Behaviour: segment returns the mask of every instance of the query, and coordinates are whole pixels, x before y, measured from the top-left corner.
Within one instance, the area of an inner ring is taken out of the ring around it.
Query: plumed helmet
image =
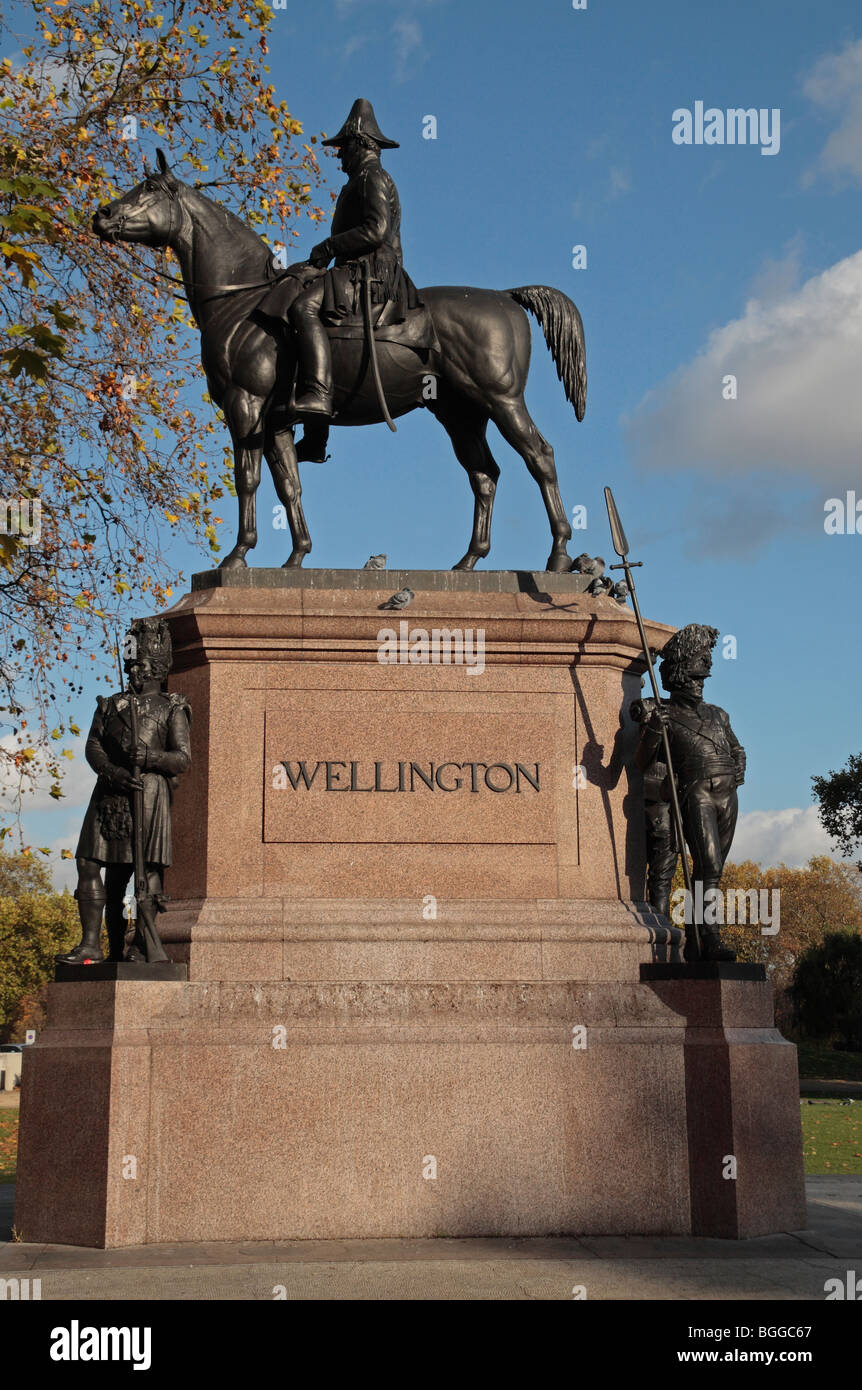
[[[324,146],[338,147],[346,143],[350,138],[361,135],[373,140],[382,148],[399,148],[398,142],[387,139],[380,130],[371,103],[366,99],[358,98],[354,103],[346,120],[337,134],[322,141]]]
[[[689,624],[681,629],[672,636],[662,649],[660,671],[662,683],[666,690],[671,690],[683,681],[692,658],[706,651],[711,651],[719,637],[718,629],[710,626],[695,624]]]
[[[147,660],[155,677],[163,679],[168,675],[172,664],[172,645],[170,631],[166,622],[159,618],[134,619],[124,642],[124,669],[128,672],[132,666],[143,659]]]

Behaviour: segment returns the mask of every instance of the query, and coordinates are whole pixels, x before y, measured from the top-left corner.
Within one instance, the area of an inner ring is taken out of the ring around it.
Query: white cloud
[[[739,816],[730,856],[735,863],[750,859],[766,867],[773,867],[783,862],[790,867],[804,867],[813,855],[828,855],[837,859],[832,843],[819,821],[817,807],[813,805],[805,808],[789,808],[776,811],[752,811]]]
[[[59,892],[66,888],[73,890],[77,884],[77,872],[74,858],[66,859],[61,858],[61,851],[66,850],[74,853],[77,843],[83,818],[84,808],[70,816],[64,825],[63,831],[48,842],[51,853],[44,861],[51,874],[54,886]]]
[[[60,809],[65,811],[71,807],[86,804],[95,784],[96,775],[87,763],[84,754],[85,739],[80,737],[68,741],[64,740],[56,746],[70,748],[74,754],[73,759],[60,759],[63,771],[61,782],[63,798],[59,800],[50,796],[51,778],[43,771],[34,773],[34,786],[32,790],[25,789],[22,804],[24,814]],[[7,762],[3,761],[0,765],[0,795],[6,804],[14,802],[19,779]],[[11,752],[18,748],[18,744],[14,736],[8,735],[0,739],[0,745]]]
[[[573,215],[576,219],[588,220],[596,216],[605,208],[630,192],[633,186],[631,172],[627,165],[612,165],[605,168],[591,180],[586,180],[590,185],[589,189],[581,194],[573,201],[572,208]]]
[[[859,446],[862,430],[862,250],[809,279],[800,288],[781,293],[780,278],[792,275],[792,265],[772,263],[764,298],[750,298],[741,317],[712,332],[698,355],[646,396],[625,425],[638,465],[654,472],[699,471],[722,479],[747,479],[758,469],[817,484],[825,501],[841,483],[856,483],[859,475]],[[737,379],[737,400],[723,399],[723,380],[732,374]]]
[[[403,16],[394,21],[392,31],[395,36],[396,81],[405,81],[410,76],[411,62],[413,66],[419,65],[413,57],[414,53],[423,49],[423,34],[421,26],[415,18]]]
[[[803,92],[822,113],[838,115],[838,123],[819,155],[816,166],[805,175],[804,182],[810,185],[818,172],[862,184],[862,39],[847,45],[841,52],[824,56],[819,60],[803,83]]]

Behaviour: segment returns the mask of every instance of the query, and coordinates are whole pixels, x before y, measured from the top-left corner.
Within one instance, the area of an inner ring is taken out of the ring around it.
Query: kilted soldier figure
[[[663,648],[659,675],[671,699],[653,705],[642,727],[637,764],[648,778],[653,772],[662,743],[661,728],[664,723],[668,731],[673,767],[677,778],[683,828],[693,863],[693,883],[701,882],[705,902],[710,889],[717,889],[733,838],[738,812],[737,787],[744,782],[746,756],[732,729],[727,712],[702,700],[703,683],[711,672],[713,648],[719,636],[717,629],[692,623],[675,634]],[[735,953],[723,946],[716,926],[699,924],[704,960],[735,960]]]
[[[152,920],[147,923],[154,943],[148,951],[140,903],[134,940],[125,952],[124,896],[134,865],[132,798],[140,790],[142,847],[147,882],[146,911],[150,920],[163,904],[163,870],[172,860],[170,807],[175,784],[190,765],[190,708],[185,696],[163,691],[172,662],[171,636],[166,623],[158,618],[134,621],[124,647],[129,691],[97,699],[98,706],[86,744],[86,760],[98,775],[76,849],[78,884],[75,895],[83,932],[80,944],[56,960],[69,964],[98,963],[104,959],[100,941],[101,917],[105,913],[111,961],[166,959]],[[133,739],[133,716],[138,740]]]

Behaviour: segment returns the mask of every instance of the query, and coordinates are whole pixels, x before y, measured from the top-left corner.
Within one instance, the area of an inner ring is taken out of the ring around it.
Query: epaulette
[[[168,692],[167,697],[171,705],[172,709],[183,709],[190,724],[191,721],[191,709],[189,701],[185,695],[175,692]]]

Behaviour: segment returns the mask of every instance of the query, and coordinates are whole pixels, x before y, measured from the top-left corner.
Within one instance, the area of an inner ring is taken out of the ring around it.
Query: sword
[[[611,565],[610,569],[623,569],[631,595],[633,607],[656,705],[660,708],[662,703],[651,654],[638,602],[632,571],[633,567],[642,567],[643,562],[631,562],[628,558],[629,546],[610,487],[605,486],[604,491],[614,549],[622,561],[621,565]],[[702,954],[700,937],[693,907],[694,903],[693,884],[686,854],[686,847],[676,783],[674,775],[668,730],[663,723],[661,727],[664,756],[668,771],[668,779],[675,832],[681,855],[684,881],[692,909],[692,923],[686,923],[686,933],[687,945],[693,942],[695,949],[694,960],[700,959]]]
[[[372,323],[370,282],[368,262],[363,259],[362,264],[363,289],[362,296],[364,322],[373,375],[380,408],[386,422],[392,432],[398,432],[391,418],[387,405],[380,376],[376,352],[376,345]]]

